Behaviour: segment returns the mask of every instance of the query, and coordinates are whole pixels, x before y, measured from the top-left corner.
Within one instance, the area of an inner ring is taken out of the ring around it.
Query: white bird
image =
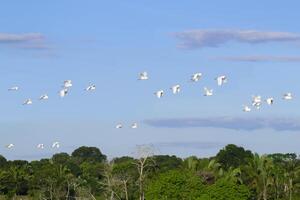
[[[270,97],[271,98],[267,98],[266,101],[268,105],[273,105],[274,101],[274,98]]]
[[[212,96],[213,94],[213,89],[209,89],[205,87],[204,88],[204,96]]]
[[[67,88],[68,88],[73,86],[72,81],[73,80],[65,80],[64,82],[64,86],[62,87]]]
[[[39,149],[44,149],[44,144],[38,144],[37,147]]]
[[[39,99],[40,100],[48,100],[49,98],[50,97],[46,94],[42,95],[41,95]]]
[[[23,104],[24,105],[29,105],[33,104],[32,100],[30,99],[28,99],[24,101]]]
[[[14,144],[9,144],[5,146],[7,147],[6,148],[10,149],[14,147]]]
[[[116,129],[120,129],[123,128],[123,125],[119,123],[119,125],[118,123],[115,127]]]
[[[260,107],[262,103],[261,96],[253,96],[252,101],[252,106],[257,107],[255,108],[260,109]]]
[[[96,85],[89,85],[88,88],[87,86],[85,90],[88,91],[95,91],[96,89]]]
[[[180,85],[175,85],[171,87],[171,89],[173,93],[174,94],[175,94],[179,93],[181,89]]]
[[[10,88],[9,87],[8,91],[18,91],[19,89],[19,87],[17,86],[15,86]]]
[[[292,93],[287,93],[283,95],[283,99],[286,100],[292,100],[293,98],[293,97]]]
[[[243,109],[244,112],[250,112],[251,110],[251,108],[250,107],[245,105]]]
[[[227,77],[223,75],[221,76],[220,76],[216,78],[218,86],[222,86],[223,84],[227,83]]]
[[[191,80],[191,81],[196,82],[200,80],[202,76],[202,73],[196,73],[192,75]]]
[[[136,122],[132,124],[131,127],[133,129],[134,129],[138,128],[138,124]]]
[[[59,93],[60,97],[62,97],[62,98],[66,96],[68,93],[68,89],[66,88],[62,88],[64,89],[61,89]]]
[[[164,94],[164,91],[162,90],[160,90],[154,93],[155,94],[157,98],[161,98]]]
[[[59,142],[55,142],[52,144],[52,148],[59,148],[60,146]]]
[[[149,79],[148,74],[147,72],[141,72],[139,75],[139,79],[137,80],[148,80]]]

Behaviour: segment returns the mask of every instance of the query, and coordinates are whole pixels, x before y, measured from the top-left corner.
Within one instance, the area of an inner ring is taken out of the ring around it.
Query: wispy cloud
[[[5,33],[0,33],[0,43],[13,43],[28,42],[39,41],[44,40],[45,37],[40,33],[25,33],[21,34]]]
[[[272,129],[278,131],[300,131],[300,120],[289,118],[249,118],[235,117],[237,118],[229,117],[212,117],[210,118],[189,118],[167,119],[159,119],[145,120],[144,122],[149,125],[154,127],[163,128],[183,128],[202,127],[217,128],[221,128],[235,130],[239,130],[252,131],[262,129]]]
[[[10,33],[1,33],[0,31],[0,44],[4,45],[7,47],[20,49],[27,50],[48,50],[53,49],[48,43],[44,35],[40,33],[24,33],[20,34]]]
[[[160,143],[156,143],[153,145],[159,148],[184,148],[201,149],[210,149],[219,148],[225,145],[223,144],[212,142],[164,142]]]
[[[52,47],[46,44],[42,43],[34,43],[36,44],[31,44],[21,45],[20,48],[24,49],[39,50],[48,50],[52,49]]]
[[[300,56],[271,56],[257,55],[253,55],[251,56],[230,56],[216,57],[212,59],[214,59],[227,61],[238,62],[300,62]]]
[[[300,41],[300,34],[293,33],[287,32],[260,31],[254,30],[206,30],[201,29],[199,30],[193,30],[174,33],[174,36],[181,41],[177,47],[187,49],[192,49],[208,47],[219,47],[219,46],[232,41],[236,42],[252,44],[275,42]]]

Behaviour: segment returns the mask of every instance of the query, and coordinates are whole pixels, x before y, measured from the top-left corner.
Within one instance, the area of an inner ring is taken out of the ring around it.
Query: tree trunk
[[[140,196],[139,200],[144,200],[144,196],[143,185],[143,173],[144,165],[144,161],[141,161],[140,166],[140,171],[139,176],[140,174],[139,181],[139,188]]]
[[[267,197],[267,187],[268,186],[264,185],[263,194],[263,200],[268,200]]]
[[[71,184],[67,183],[67,189],[66,200],[70,199],[69,198],[70,189],[70,185]]]
[[[114,193],[115,192],[111,191],[111,195],[110,200],[114,200]]]
[[[125,200],[129,200],[128,195],[127,183],[126,179],[124,182],[123,180],[124,188],[125,196]]]
[[[52,184],[51,183],[50,190],[50,200],[54,199],[53,198],[53,196],[52,192],[53,192],[52,188]]]
[[[293,181],[290,177],[289,182],[289,200],[292,200],[292,195],[293,185]]]

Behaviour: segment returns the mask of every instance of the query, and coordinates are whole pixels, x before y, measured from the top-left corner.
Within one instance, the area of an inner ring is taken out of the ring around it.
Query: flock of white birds
[[[72,81],[73,80],[65,80],[63,83],[62,89],[59,91],[59,95],[62,99],[63,98],[68,94],[71,87],[73,86]],[[91,92],[96,90],[96,85],[92,84],[91,84],[84,89],[88,92]],[[57,149],[60,148],[60,144],[58,141],[54,141],[51,146],[53,149]],[[39,97],[39,101],[44,101],[49,99],[49,96],[46,94],[44,94]],[[31,105],[33,104],[33,100],[29,98],[30,99],[26,99],[23,103],[24,107],[26,105]],[[16,92],[20,89],[19,86],[14,86],[10,88],[7,90],[11,92]],[[6,148],[11,149],[15,147],[16,146],[12,143],[5,146]],[[45,147],[45,145],[41,143],[36,146],[39,149],[44,149]]]
[[[269,105],[273,105],[274,101],[274,97],[269,97],[264,100],[259,96],[253,96],[251,106],[247,105],[243,105],[243,112],[250,112],[253,108],[260,109],[261,105],[265,102]],[[63,98],[68,95],[70,89],[73,85],[71,80],[64,80],[62,88],[59,92],[59,97]],[[228,80],[225,75],[221,75],[215,78],[218,86],[224,85]],[[191,82],[196,82],[200,81],[202,77],[202,73],[194,73],[191,77]],[[149,80],[148,72],[140,72],[138,80],[143,81]],[[178,94],[181,90],[181,87],[178,83],[170,88],[174,95]],[[204,96],[213,96],[213,89],[208,88],[204,86]],[[166,91],[162,90],[158,90],[153,94],[159,99],[163,97]],[[282,100],[293,100],[293,94],[289,92],[283,95]],[[90,84],[84,89],[88,92],[92,92],[96,90],[96,85]],[[49,99],[49,96],[46,94],[44,94],[39,97],[39,101],[44,101]],[[32,105],[34,100],[30,99],[26,99],[23,103],[23,105]],[[52,145],[51,147],[56,149],[60,148],[60,143],[56,141]],[[133,129],[138,129],[138,122],[133,122],[130,127]],[[18,91],[20,87],[15,86],[8,89],[8,91]],[[117,129],[121,129],[124,127],[122,123],[118,123],[115,127]],[[44,149],[46,145],[42,144],[38,144],[37,147],[39,149]],[[14,144],[9,144],[5,147],[9,149],[14,148]]]

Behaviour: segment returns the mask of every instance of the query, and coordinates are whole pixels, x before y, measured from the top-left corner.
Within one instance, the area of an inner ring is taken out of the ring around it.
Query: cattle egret
[[[262,103],[261,96],[253,96],[252,101],[252,106],[257,107],[255,108],[260,109],[260,107]]]
[[[60,97],[64,98],[62,97],[65,97],[68,93],[68,89],[67,88],[63,88],[62,91],[61,89],[59,93]]]
[[[14,144],[9,144],[5,146],[7,147],[6,148],[10,149],[14,147]]]
[[[10,91],[18,91],[19,89],[19,87],[17,86],[15,86],[8,89]]]
[[[139,75],[139,79],[137,80],[148,80],[149,79],[148,74],[147,72],[141,72]]]
[[[223,84],[227,83],[227,77],[223,75],[221,76],[220,76],[216,78],[218,86],[222,86]]]
[[[213,94],[213,89],[209,89],[205,87],[204,88],[204,96],[212,96]]]
[[[40,96],[39,100],[48,100],[49,98],[50,97],[46,94],[41,96]]]
[[[200,80],[202,76],[202,73],[196,73],[192,75],[191,80],[191,81],[196,82]]]
[[[32,100],[30,99],[28,99],[24,101],[23,104],[24,105],[29,105],[33,104]]]
[[[283,99],[286,100],[292,100],[293,98],[293,97],[292,93],[287,93],[283,95]]]
[[[138,128],[138,124],[137,123],[133,123],[131,126],[132,129],[134,129]]]
[[[68,88],[73,86],[72,81],[73,80],[65,80],[64,82],[64,86],[62,87],[67,88]]]
[[[59,148],[60,146],[59,142],[55,142],[52,144],[52,148]]]
[[[96,89],[96,85],[90,85],[84,90],[89,91],[95,91]]]
[[[250,112],[251,110],[251,108],[250,107],[245,105],[243,109],[244,112]]]
[[[118,123],[115,127],[116,129],[120,129],[123,128],[123,125],[119,123],[119,125]]]
[[[267,98],[266,101],[268,105],[273,105],[274,101],[274,98],[270,97],[271,98]]]
[[[179,93],[181,89],[180,85],[175,85],[171,87],[172,93],[175,94]]]
[[[162,90],[160,90],[154,93],[155,94],[157,98],[161,98],[164,94],[164,91]]]

